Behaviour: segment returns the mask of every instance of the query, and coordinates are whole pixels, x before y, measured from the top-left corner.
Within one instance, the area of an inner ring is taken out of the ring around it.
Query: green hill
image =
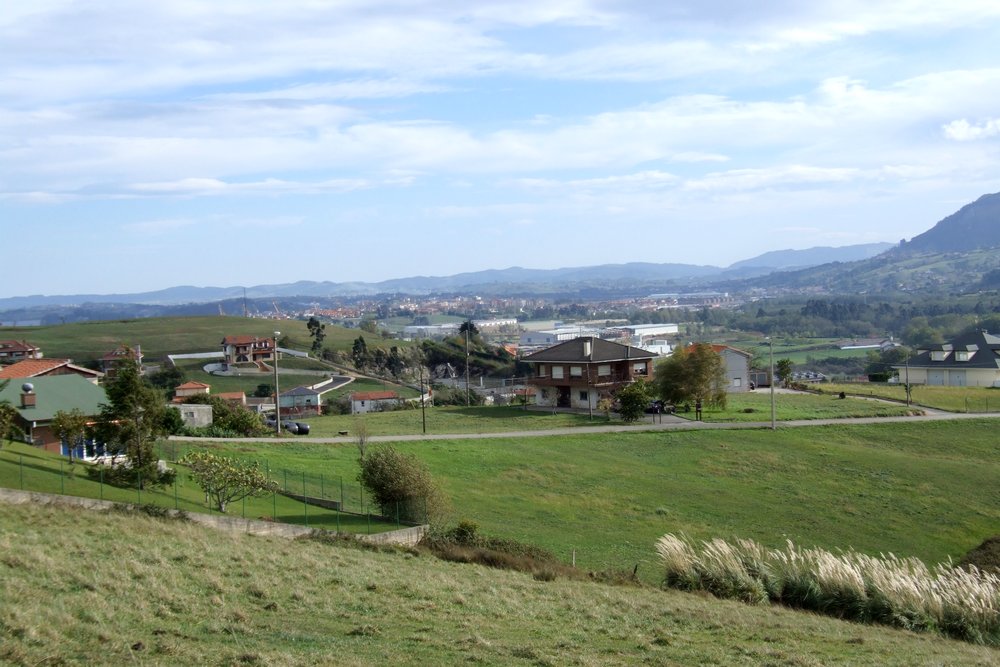
[[[35,327],[0,327],[0,339],[24,339],[41,347],[46,357],[55,358],[70,357],[80,364],[97,359],[121,344],[140,345],[147,360],[156,361],[171,353],[190,353],[221,350],[221,341],[225,335],[238,334],[270,336],[277,330],[289,338],[290,347],[307,351],[312,343],[304,320],[275,320],[237,317],[210,316],[202,317],[149,318],[108,321],[99,321]],[[336,350],[349,350],[359,331],[327,324],[324,346]],[[380,347],[382,343],[378,336],[365,336],[369,347]],[[388,341],[392,344],[405,345],[399,341]]]
[[[952,640],[851,623],[770,607],[754,607],[686,593],[567,580],[541,581],[529,575],[444,562],[418,552],[376,552],[310,540],[294,541],[220,533],[185,522],[116,513],[108,514],[53,507],[3,505],[0,540],[0,664],[306,665],[311,664],[392,665],[618,665],[641,664],[676,665],[991,665],[1000,657],[996,650]]]

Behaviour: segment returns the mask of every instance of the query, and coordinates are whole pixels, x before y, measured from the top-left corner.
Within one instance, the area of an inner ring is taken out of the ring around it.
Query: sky
[[[138,3],[131,0],[0,0],[0,296],[139,292],[177,285],[246,286],[307,280],[366,281],[512,267],[553,268],[642,261],[724,266],[772,250],[898,241],[921,233],[965,204],[1000,189],[1000,9],[997,0],[776,0],[772,1],[438,0],[165,0]]]

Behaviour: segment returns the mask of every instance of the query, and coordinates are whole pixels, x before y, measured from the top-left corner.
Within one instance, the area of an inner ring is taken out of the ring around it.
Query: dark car
[[[645,411],[648,414],[674,414],[676,410],[675,406],[667,403],[661,400],[655,400],[650,402]]]

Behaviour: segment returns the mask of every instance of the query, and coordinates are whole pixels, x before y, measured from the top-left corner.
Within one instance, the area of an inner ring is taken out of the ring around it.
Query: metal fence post
[[[306,475],[303,471],[303,500],[304,512],[305,526],[308,527],[308,506],[306,490]]]
[[[103,484],[104,470],[104,466],[102,463],[99,471],[100,475],[100,499],[103,500]]]
[[[19,467],[20,487],[22,491],[24,489],[23,474],[23,454],[19,454],[19,460],[20,458]]]
[[[340,509],[343,510],[344,508],[344,493],[343,478],[341,474],[340,479]]]
[[[65,495],[65,483],[64,468],[63,463],[60,459],[60,471],[61,493],[63,495]]]
[[[174,482],[173,487],[174,485],[174,490],[175,510],[179,509],[178,498],[178,487],[179,475],[175,475]]]

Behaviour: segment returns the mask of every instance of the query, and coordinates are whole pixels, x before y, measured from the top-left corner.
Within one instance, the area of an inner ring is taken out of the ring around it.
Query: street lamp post
[[[776,430],[775,390],[774,364],[773,355],[773,342],[770,338],[766,338],[769,349],[770,381],[769,383],[770,387],[771,416],[771,429]]]
[[[280,404],[280,396],[278,374],[278,338],[281,331],[274,331],[274,338],[273,359],[275,392],[275,434],[280,437],[281,433]]]

